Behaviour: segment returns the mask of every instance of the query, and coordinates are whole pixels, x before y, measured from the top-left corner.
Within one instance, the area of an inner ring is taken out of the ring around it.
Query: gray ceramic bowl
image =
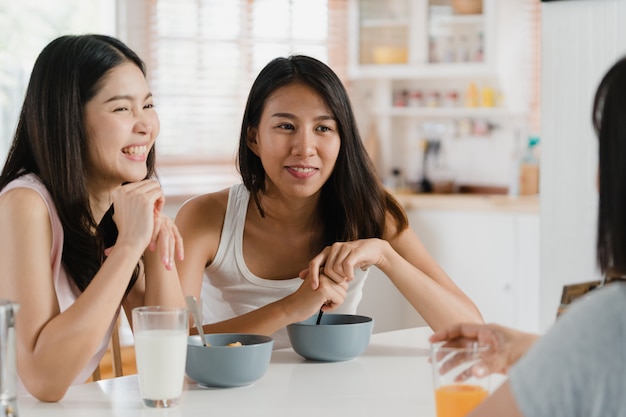
[[[270,362],[274,340],[269,336],[249,334],[206,334],[206,341],[212,345],[204,348],[198,335],[188,337],[186,369],[186,375],[201,385],[215,387],[233,387],[249,385],[263,376],[267,370]],[[240,342],[243,346],[226,346],[230,343]]]
[[[316,326],[317,314],[306,320],[288,325],[287,330],[290,342],[295,352],[306,359],[318,361],[343,361],[352,359],[362,354],[368,346],[374,322],[371,317],[347,314],[325,314],[322,317],[320,324]]]

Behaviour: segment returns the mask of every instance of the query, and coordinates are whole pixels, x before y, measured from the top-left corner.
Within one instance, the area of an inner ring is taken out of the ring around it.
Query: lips
[[[287,167],[291,170],[300,173],[310,173],[316,171],[316,168],[310,167]]]
[[[141,145],[137,146],[130,146],[122,149],[122,153],[132,156],[143,156],[147,153],[148,149],[149,148],[145,145]]]

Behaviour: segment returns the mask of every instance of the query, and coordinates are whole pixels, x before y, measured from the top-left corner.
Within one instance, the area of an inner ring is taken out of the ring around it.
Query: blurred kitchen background
[[[258,71],[272,58],[297,53],[312,55],[329,64],[339,74],[350,94],[364,142],[381,178],[406,207],[412,226],[444,269],[476,302],[487,320],[541,332],[554,321],[563,284],[594,279],[598,274],[594,261],[596,198],[594,186],[596,146],[590,122],[591,96],[601,76],[615,58],[626,51],[625,2],[618,0],[369,0],[36,0],[0,0],[0,160],[4,161],[12,137],[31,68],[38,53],[51,40],[60,34],[96,32],[117,36],[129,44],[145,60],[163,130],[157,143],[159,175],[168,197],[168,213],[173,217],[182,202],[194,195],[224,188],[240,180],[234,165],[241,117],[249,88]],[[360,309],[376,318],[376,332],[422,323],[390,283],[375,270]]]

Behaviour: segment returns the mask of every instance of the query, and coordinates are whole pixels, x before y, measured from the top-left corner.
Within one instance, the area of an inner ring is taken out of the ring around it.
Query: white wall
[[[542,107],[541,214],[541,263],[540,320],[543,330],[553,323],[563,284],[591,280],[600,277],[595,262],[595,245],[597,206],[597,194],[595,186],[597,167],[597,145],[591,122],[591,113],[593,94],[603,74],[617,58],[626,52],[626,0],[571,0],[542,3]]]

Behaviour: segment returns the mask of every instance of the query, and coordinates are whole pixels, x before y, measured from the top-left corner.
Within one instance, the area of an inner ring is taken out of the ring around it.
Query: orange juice
[[[483,387],[463,384],[457,384],[453,385],[444,385],[435,390],[435,397],[437,417],[464,417],[479,404],[482,400],[488,396],[488,393]]]

